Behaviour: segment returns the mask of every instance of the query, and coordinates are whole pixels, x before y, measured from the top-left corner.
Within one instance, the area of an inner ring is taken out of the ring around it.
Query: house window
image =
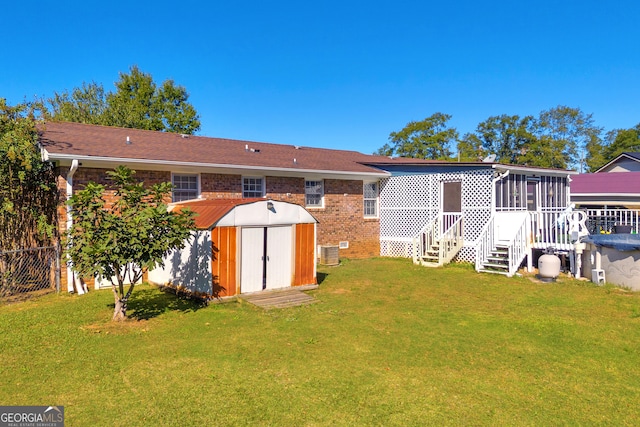
[[[378,215],[378,182],[365,182],[363,185],[364,216],[366,218],[376,218]]]
[[[305,206],[312,208],[319,208],[323,207],[323,199],[324,193],[323,182],[322,180],[314,181],[309,180],[305,182]]]
[[[174,174],[172,177],[173,190],[172,191],[172,202],[178,202],[197,198],[199,194],[198,175],[192,175]]]
[[[264,178],[260,177],[243,177],[243,198],[256,198],[263,197],[265,192],[264,189]]]

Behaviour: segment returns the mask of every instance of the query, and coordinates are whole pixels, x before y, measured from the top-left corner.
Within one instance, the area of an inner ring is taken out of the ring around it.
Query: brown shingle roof
[[[383,158],[379,156],[368,155],[353,151],[325,149],[197,136],[133,129],[64,122],[47,122],[43,127],[40,141],[52,160],[67,158],[125,159],[139,159],[154,163],[173,163],[207,165],[238,166],[246,166],[269,169],[333,171],[369,174],[385,174],[378,168],[366,164]]]

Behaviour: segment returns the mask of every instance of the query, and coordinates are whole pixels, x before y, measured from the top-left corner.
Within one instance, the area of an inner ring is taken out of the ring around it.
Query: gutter
[[[495,212],[496,208],[496,183],[501,180],[505,178],[509,175],[510,171],[507,169],[505,173],[501,175],[498,176],[492,180],[491,195],[491,204],[492,216]]]
[[[157,166],[161,166],[165,171],[167,166],[194,168],[209,168],[214,169],[244,171],[283,172],[305,176],[314,175],[321,176],[328,175],[353,177],[354,180],[360,177],[385,178],[391,176],[391,173],[384,171],[350,171],[330,170],[265,166],[239,165],[196,162],[157,160],[130,158],[121,158],[98,156],[79,156],[59,153],[53,154],[49,153],[50,160],[80,160],[90,162],[119,164],[139,164]]]
[[[67,205],[66,208],[66,229],[67,231],[71,229],[73,225],[72,208],[68,203],[73,194],[73,177],[79,166],[79,161],[76,159],[72,159],[71,167],[67,175],[66,194]],[[70,259],[67,263],[67,288],[70,293],[74,291],[75,278],[75,274],[72,269]],[[80,296],[85,293],[85,291],[80,284],[77,288],[77,292]]]

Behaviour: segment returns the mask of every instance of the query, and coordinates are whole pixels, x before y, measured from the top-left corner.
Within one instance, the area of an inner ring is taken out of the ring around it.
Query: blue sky
[[[4,38],[0,52],[0,96],[14,103],[80,86],[83,82],[96,81],[111,91],[119,73],[136,64],[159,83],[169,78],[188,89],[191,101],[202,117],[200,135],[372,152],[386,143],[390,132],[399,130],[409,121],[420,120],[438,111],[453,115],[451,123],[461,134],[473,131],[478,123],[495,114],[533,115],[561,104],[580,108],[605,129],[628,128],[640,123],[640,3],[635,1],[448,1],[271,1],[107,1],[25,1],[3,4],[0,22]]]

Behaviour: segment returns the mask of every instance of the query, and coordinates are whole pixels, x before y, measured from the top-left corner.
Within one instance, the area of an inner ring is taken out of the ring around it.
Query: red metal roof
[[[604,173],[582,174],[572,176],[571,189],[571,194],[640,194],[640,172],[621,172],[617,173]]]
[[[266,200],[263,198],[246,198],[244,199],[196,199],[189,201],[180,202],[171,204],[169,209],[173,211],[180,211],[187,208],[196,213],[195,220],[196,229],[208,229],[233,209],[237,206]]]

